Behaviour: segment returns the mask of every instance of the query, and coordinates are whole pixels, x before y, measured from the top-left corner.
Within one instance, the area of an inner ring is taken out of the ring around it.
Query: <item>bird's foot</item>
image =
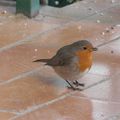
[[[84,87],[86,85],[83,83],[79,83],[77,80],[72,83],[77,87],[80,86]]]
[[[76,90],[82,91],[81,90],[83,89],[76,87],[78,86],[74,87],[69,81],[66,80],[66,82],[70,85],[66,87],[69,89]]]
[[[82,89],[77,87],[72,87],[74,86],[70,87],[72,86],[67,86],[67,88],[75,91],[75,90],[82,91]]]

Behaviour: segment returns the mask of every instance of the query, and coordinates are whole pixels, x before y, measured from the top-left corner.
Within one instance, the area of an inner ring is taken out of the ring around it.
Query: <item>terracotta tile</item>
[[[89,17],[84,19],[79,22],[78,21],[76,22],[75,20],[76,25],[74,24],[68,25],[70,26],[63,29],[65,30],[56,30],[55,33],[48,33],[46,37],[44,38],[43,36],[42,38],[45,42],[46,38],[50,38],[50,36],[55,36],[54,38],[52,37],[52,40],[56,39],[56,43],[62,41],[59,39],[64,39],[64,42],[69,41],[74,41],[78,39],[89,39],[95,44],[93,45],[98,45],[107,41],[109,41],[115,38],[119,37],[120,31],[120,27],[114,27],[114,29],[113,30],[111,26],[114,25],[119,24],[120,18],[118,14],[117,14],[120,8],[119,7],[117,4],[119,3],[119,1],[115,1],[115,3],[112,3],[111,1],[107,0],[106,1],[102,0],[102,1],[99,0],[94,3],[93,1],[90,1],[85,4],[84,1],[79,1],[81,2],[76,3],[76,7],[78,4],[78,6],[84,4],[88,6],[92,6],[96,7],[94,10],[95,14],[90,16]],[[50,7],[49,9],[50,13],[58,15],[58,13],[61,15],[66,13],[61,9],[68,9],[68,10],[65,16],[67,16],[67,14],[73,14],[70,11],[70,7],[72,7],[72,5],[67,7],[60,9],[62,10],[52,10],[50,9],[54,9]],[[79,9],[81,9],[81,7],[75,8],[74,6],[74,9],[77,9],[77,11],[76,13],[72,8],[71,10],[75,12],[74,13],[73,12],[74,17],[71,17],[74,19],[81,16],[85,16],[80,13],[81,12],[84,14],[83,10],[78,10]],[[95,11],[95,9],[99,9],[100,8],[106,9],[103,11]],[[110,7],[110,5],[113,6],[115,4],[115,6],[108,9],[107,10],[108,5]],[[48,13],[49,13],[47,8],[46,8],[45,12]],[[87,9],[90,7],[83,8]],[[77,13],[78,15],[78,16],[76,15]],[[54,44],[54,43],[55,42],[51,43]],[[75,5],[74,3],[73,6]],[[53,12],[50,11],[55,11]],[[103,15],[100,14],[102,13]],[[59,35],[58,33],[59,31]]]
[[[1,57],[2,56],[4,57],[0,58],[1,69],[2,67],[0,74],[1,81],[3,80],[7,80],[15,76],[30,70],[36,67],[34,66],[38,64],[32,63],[33,59],[52,56],[52,54],[55,54],[55,51],[60,47],[70,43],[78,39],[80,36],[79,29],[78,31],[77,25],[71,25],[65,29],[59,30],[56,32],[51,32],[47,34],[44,34],[38,37],[33,39],[33,42],[29,42],[25,44],[12,48],[8,51],[4,51],[0,53]],[[85,33],[88,31],[84,31],[83,33],[84,33],[82,37],[87,36]],[[35,52],[35,50],[36,49],[39,51]],[[10,35],[8,35],[4,37],[8,37]],[[5,42],[6,41],[3,41],[3,45]],[[91,34],[87,34],[91,36],[92,36]],[[90,27],[92,27],[91,24]],[[10,42],[10,41],[11,40],[7,41]],[[96,29],[99,27],[95,28]],[[7,72],[7,77],[6,75]],[[75,33],[72,33],[73,32]],[[13,37],[13,34],[12,35]],[[77,39],[76,38],[77,36]],[[50,40],[51,39],[53,40]],[[2,43],[1,44],[2,46]]]
[[[50,16],[44,15],[39,14],[39,15],[34,18],[34,20],[38,21],[42,21],[46,23],[59,24],[61,25],[67,23],[71,21],[66,19],[60,18],[58,18]]]
[[[15,116],[15,115],[11,113],[1,112],[0,113],[0,119],[3,120],[8,120],[13,117]]]
[[[118,120],[119,120],[120,116],[119,117],[120,113],[119,115],[120,111],[120,103],[114,103],[107,101],[105,102],[97,100],[92,100],[93,114],[93,116],[94,120],[108,120],[113,119],[113,120],[115,119],[113,118],[118,118],[114,120]]]
[[[112,119],[116,119],[116,120],[120,119],[120,114],[119,113],[117,114],[109,116],[111,117],[106,118],[106,120]]]
[[[90,73],[99,74],[108,75],[113,76],[115,71],[115,74],[119,73],[120,68],[120,64],[119,57],[120,51],[119,47],[120,41],[119,39],[116,41],[112,41],[114,42],[109,43],[106,45],[104,45],[100,48],[99,49],[94,55],[94,63],[90,72]]]
[[[91,89],[86,89],[86,90],[81,93],[83,93],[87,96],[92,99],[95,99],[108,102],[114,102],[112,103],[116,102],[119,103],[120,101],[120,97],[119,92],[120,94],[119,86],[120,82],[119,78],[120,74],[117,75],[112,77],[106,81],[102,83],[90,88]],[[76,93],[76,96],[80,95],[78,94],[80,93]]]
[[[90,40],[93,44],[95,46],[102,44],[103,44],[103,47],[99,48],[97,52],[94,53],[94,59],[93,63],[94,63],[90,72],[90,73],[103,75],[107,75],[111,76],[113,73],[113,72],[118,70],[119,72],[119,65],[116,64],[116,65],[113,63],[119,62],[119,57],[115,56],[113,55],[115,54],[111,54],[111,49],[110,49],[106,46],[108,45],[104,46],[104,43],[108,42],[117,36],[119,32],[119,28],[116,28],[115,31],[116,31],[114,35],[111,33],[104,35],[100,34],[106,29],[107,25],[106,26],[102,24],[97,25],[96,23],[88,23],[87,21],[85,25],[85,23],[81,23],[73,24],[68,27],[67,27],[64,29],[56,31],[53,33],[49,33],[46,35],[41,36],[41,41],[39,41],[39,39],[33,42],[30,43],[33,44],[40,44],[40,42],[42,43],[40,46],[40,47],[53,48],[53,47],[57,49],[65,45],[78,40],[85,39],[90,39]],[[48,37],[50,39],[51,37],[52,41],[48,41]],[[81,30],[78,30],[79,25],[81,28]],[[113,59],[110,58],[112,57]],[[117,67],[112,67],[115,66]],[[92,32],[91,30],[92,28]],[[106,47],[106,51],[105,49]],[[46,44],[47,43],[49,44]],[[110,59],[107,59],[108,58]]]
[[[55,24],[50,23],[48,24],[49,23],[39,22],[41,21],[37,22],[33,20],[31,20],[24,18],[23,19],[20,15],[20,17],[16,17],[15,19],[12,19],[12,21],[5,24],[1,25],[0,30],[0,40],[1,38],[0,45],[1,47],[11,43],[14,42],[24,39],[24,38],[37,33],[43,32],[50,29],[54,28],[57,25]]]
[[[110,44],[106,45],[98,50],[94,55],[94,61],[99,62],[100,64],[100,62],[104,64],[106,64],[110,66],[112,65],[110,64],[118,64],[119,66],[120,61],[119,60],[119,56],[120,52],[119,48],[116,47],[118,46],[110,46],[108,45]]]
[[[119,0],[112,1],[108,0],[103,1],[105,0],[84,0],[88,2],[89,2],[94,5],[94,7],[98,8],[99,10],[99,7],[106,8],[107,9],[111,7],[111,6],[118,5],[120,2]]]
[[[44,47],[53,47],[53,46],[58,48],[59,47],[64,46],[62,45],[68,44],[75,41],[83,39],[87,39],[91,41],[92,42],[94,46],[98,45],[107,41],[109,41],[119,36],[118,35],[118,34],[120,30],[119,28],[116,28],[114,31],[114,36],[111,32],[106,34],[107,35],[102,35],[102,32],[105,32],[105,30],[108,26],[109,27],[111,26],[107,24],[98,24],[93,22],[84,21],[80,22],[72,23],[68,25],[67,25],[64,27],[60,29],[58,29],[55,31],[50,32],[44,35],[42,35],[40,36],[41,40],[39,40],[39,38],[38,37],[34,39],[33,43],[41,44],[39,43],[39,42],[43,43],[40,45],[43,47],[44,44]],[[46,44],[47,41],[50,44]],[[51,41],[48,39],[52,39]]]
[[[19,112],[20,111],[28,109],[29,107],[36,106],[36,105],[44,103],[50,100],[52,100],[56,98],[69,92],[71,91],[66,88],[66,84],[65,81],[58,77],[53,71],[53,70],[48,67],[42,67],[38,72],[34,72],[29,75],[28,77],[20,78],[17,80],[13,82],[4,84],[5,85],[0,85],[0,108],[3,109],[15,110]]]
[[[119,4],[115,6],[110,8],[111,9],[107,9],[103,11],[98,12],[100,11],[97,11],[97,14],[94,15],[87,18],[86,19],[86,20],[96,22],[99,24],[100,23],[106,24],[113,25],[119,24],[120,18],[119,14],[118,16],[119,13],[118,13],[120,10],[120,6],[119,5],[120,3],[117,3]]]
[[[116,5],[119,3],[119,0],[117,0],[113,3],[109,0],[94,0],[96,1],[92,0],[86,0],[82,1],[79,1],[75,3],[62,8],[61,9],[52,7],[47,7],[49,6],[44,7],[40,10],[40,14],[51,16],[65,19],[74,20],[79,20],[88,18],[93,15],[97,13],[97,12],[101,12],[103,10],[107,10],[107,9]]]
[[[1,81],[6,80],[7,80],[20,74],[31,70],[37,67],[39,65],[31,62],[38,58],[48,58],[54,55],[57,50],[61,47],[72,42],[83,39],[90,39],[94,46],[96,45],[104,42],[104,40],[101,40],[101,34],[100,34],[105,28],[106,25],[96,25],[96,23],[85,23],[77,22],[79,23],[74,23],[70,25],[64,27],[64,28],[50,32],[47,33],[35,38],[33,38],[31,42],[28,42],[25,44],[12,48],[8,51],[1,52],[0,55],[3,56],[0,60],[1,71],[0,74]],[[112,35],[107,35],[107,40],[112,39]],[[78,29],[79,26],[82,26],[81,30]],[[96,37],[99,37],[99,40],[96,40]],[[7,77],[6,75],[7,72]],[[92,28],[92,32],[91,30]],[[38,51],[35,51],[36,50]]]
[[[16,17],[12,14],[6,14],[8,13],[4,14],[1,13],[7,10],[3,9],[0,7],[0,27],[7,23],[8,22],[10,22]]]
[[[33,59],[34,60],[37,58],[42,58],[52,56],[53,52],[54,49],[50,49],[50,51],[47,50],[49,49],[39,47],[39,45],[35,44],[37,45],[33,45],[25,44],[27,45],[23,45],[10,49],[9,51],[5,51],[0,53],[3,57],[0,58],[0,63],[1,67],[0,74],[0,81],[8,80],[21,74],[29,71],[33,70],[38,67],[42,67],[44,65],[40,64],[33,63]]]
[[[120,50],[119,46],[120,44],[120,39],[117,40],[112,42],[107,44],[108,45],[103,45],[100,49],[99,47],[99,51],[95,54],[97,60],[101,58],[98,57],[101,56],[104,58],[105,58],[104,61],[104,63],[108,64],[106,63],[110,64],[108,63],[119,64],[120,64],[119,58]],[[106,59],[107,57],[109,59]],[[98,60],[100,61],[102,60]],[[111,58],[113,59],[110,59]]]
[[[0,59],[1,65],[2,70],[1,71],[0,78],[1,76],[1,81],[6,80],[7,80],[20,74],[31,70],[37,67],[38,65],[32,63],[33,59],[40,58],[46,58],[51,57],[54,53],[55,55],[56,50],[65,45],[78,40],[81,39],[90,39],[90,40],[94,45],[95,46],[110,40],[117,36],[119,32],[119,27],[118,27],[113,31],[115,31],[114,36],[111,32],[105,35],[100,34],[109,26],[106,24],[97,24],[97,23],[82,21],[84,22],[71,23],[71,25],[68,25],[62,28],[63,29],[58,29],[39,36],[40,37],[33,38],[33,41],[17,47],[11,49],[11,50],[0,53],[4,57]],[[92,74],[95,70],[97,69],[92,69]],[[38,52],[35,52],[35,49],[38,49]],[[98,56],[96,52],[96,56],[94,57]],[[22,20],[18,20],[16,21],[20,21]],[[25,51],[27,52],[22,52]],[[94,66],[97,64],[93,65]],[[7,72],[7,77],[6,75]]]
[[[41,109],[39,109],[20,118],[17,119],[20,120],[25,120],[27,119],[32,120],[36,119],[37,120],[49,120],[47,119],[52,120],[57,120],[55,119],[67,120],[92,120],[92,105],[91,101],[84,99],[77,99],[72,97],[68,97],[63,100],[59,101],[56,103],[54,103]]]
[[[88,89],[88,88],[100,83],[100,82],[105,80],[109,78],[107,75],[91,74],[89,72],[77,81],[81,82],[79,83],[84,83],[85,85],[86,86],[82,88],[84,89]]]
[[[118,114],[120,110],[120,104],[112,103],[107,103],[99,101],[93,100],[92,101],[88,99],[88,98],[84,96],[83,98],[75,97],[71,97],[65,98],[65,99],[52,104],[44,107],[42,108],[27,114],[16,119],[17,120],[25,120],[27,119],[32,120],[36,119],[37,120],[43,120],[41,119],[48,120],[54,120],[58,119],[67,120],[67,119],[74,120],[105,120],[105,118],[109,118],[110,116],[114,116]],[[83,96],[82,94],[81,96]]]
[[[98,59],[100,60],[95,62],[94,63],[92,67],[89,72],[89,73],[94,74],[96,74],[108,76],[110,77],[114,75],[115,73],[115,75],[119,73],[120,67],[120,65],[112,63],[109,63],[109,59],[108,62],[106,59],[104,64],[104,59],[106,58],[100,58],[102,59]]]

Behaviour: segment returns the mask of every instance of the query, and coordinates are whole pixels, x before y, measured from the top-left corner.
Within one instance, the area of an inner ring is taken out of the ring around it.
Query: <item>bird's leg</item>
[[[74,88],[74,86],[67,80],[65,80],[70,86],[73,90]]]
[[[74,85],[78,87],[79,86],[85,87],[84,86],[86,85],[83,83],[79,83],[77,80],[73,82]]]
[[[70,88],[68,89],[77,90],[81,90],[81,89],[74,87],[68,80],[64,80],[70,85],[66,87]]]

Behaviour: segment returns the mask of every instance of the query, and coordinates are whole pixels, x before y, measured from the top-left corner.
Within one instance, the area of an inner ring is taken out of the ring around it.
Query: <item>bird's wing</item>
[[[46,65],[55,66],[61,66],[68,65],[72,59],[74,57],[70,56],[67,56],[63,57],[65,56],[61,56],[59,57],[58,55],[54,57],[48,61]]]
[[[47,65],[54,66],[61,66],[68,65],[73,58],[73,54],[69,52],[66,52],[66,48],[64,49],[65,48],[61,49],[57,52],[55,56],[52,56],[54,57],[50,59],[47,63]],[[69,51],[68,49],[67,51]]]

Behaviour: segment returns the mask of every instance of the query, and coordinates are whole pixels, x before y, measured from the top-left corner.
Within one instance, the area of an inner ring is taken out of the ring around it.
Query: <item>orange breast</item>
[[[79,62],[77,64],[81,72],[85,72],[84,71],[91,68],[92,62],[92,52],[85,50],[87,51],[80,51],[76,52],[76,54],[79,58]]]

